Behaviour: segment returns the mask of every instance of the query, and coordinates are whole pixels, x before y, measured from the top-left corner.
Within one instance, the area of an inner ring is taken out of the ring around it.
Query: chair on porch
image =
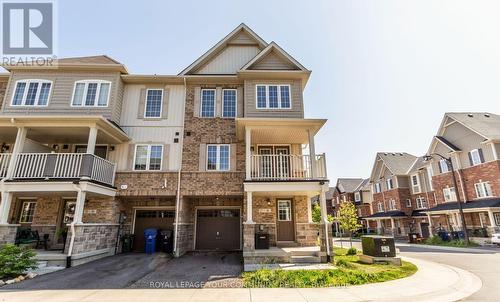
[[[38,231],[34,231],[35,235],[35,237],[37,240],[36,244],[35,249],[38,249],[41,244],[44,248],[44,250],[48,250],[48,248],[49,234],[43,234],[43,236],[44,237],[40,238]]]

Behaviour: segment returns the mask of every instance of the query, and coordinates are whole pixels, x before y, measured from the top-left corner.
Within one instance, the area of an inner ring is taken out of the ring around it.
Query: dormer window
[[[49,98],[52,85],[52,81],[42,80],[22,80],[17,82],[15,88],[11,103],[12,106],[47,106]]]
[[[97,80],[85,80],[75,82],[75,86],[73,94],[72,103],[71,103],[73,107],[107,107],[108,105],[111,82],[107,81]]]
[[[291,104],[290,85],[266,85],[260,84],[256,86],[256,109],[291,109]]]

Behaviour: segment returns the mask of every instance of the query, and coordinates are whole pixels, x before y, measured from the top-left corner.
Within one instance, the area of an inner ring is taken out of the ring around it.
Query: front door
[[[430,236],[429,231],[429,223],[420,223],[421,232],[422,232],[421,236],[424,238],[428,238]]]
[[[277,241],[294,241],[295,239],[294,226],[292,206],[292,200],[277,200]]]

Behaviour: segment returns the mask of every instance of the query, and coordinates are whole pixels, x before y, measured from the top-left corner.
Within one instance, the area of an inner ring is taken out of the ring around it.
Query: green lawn
[[[409,262],[403,262],[403,266],[397,266],[386,264],[364,264],[359,262],[359,257],[355,255],[350,256],[346,255],[347,249],[335,248],[335,256],[334,258],[337,269],[325,270],[283,270],[279,269],[273,270],[267,269],[263,269],[253,272],[246,272],[242,274],[244,286],[248,288],[253,287],[265,288],[292,287],[328,287],[352,285],[358,285],[370,283],[381,282],[407,277],[413,274],[417,271],[417,267]]]

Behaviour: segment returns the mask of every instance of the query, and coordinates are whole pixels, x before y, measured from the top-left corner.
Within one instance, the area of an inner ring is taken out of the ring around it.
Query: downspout
[[[72,251],[74,243],[75,237],[75,220],[73,220],[70,225],[71,231],[71,233],[70,244],[68,248],[68,253],[66,259],[66,268],[70,268],[72,263]],[[77,195],[81,194],[82,191],[79,185],[74,184],[74,187],[77,192],[78,192]]]
[[[184,130],[186,98],[187,94],[187,88],[186,77],[183,77],[184,85],[184,94],[183,98],[184,100],[184,106],[182,114],[182,134],[180,138],[181,149],[180,152],[180,159],[179,164],[177,184],[176,205],[175,217],[174,236],[174,245],[173,250],[175,256],[179,256],[178,250],[177,245],[178,247],[178,240],[179,218],[180,206],[181,198],[180,200],[181,178],[182,164],[183,146]]]

